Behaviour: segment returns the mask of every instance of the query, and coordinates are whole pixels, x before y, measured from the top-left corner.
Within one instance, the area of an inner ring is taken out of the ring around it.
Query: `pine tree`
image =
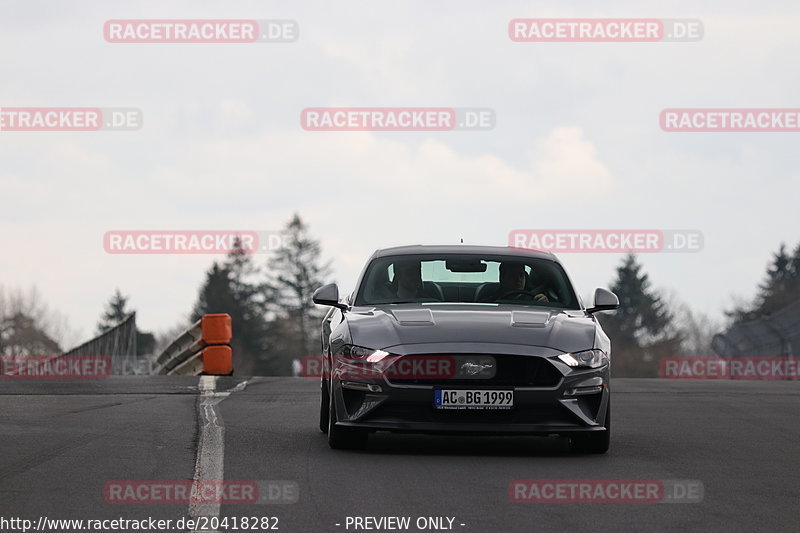
[[[270,326],[265,317],[267,304],[264,294],[263,286],[254,280],[257,273],[250,256],[242,248],[238,239],[223,263],[214,262],[207,274],[191,316],[193,322],[200,319],[204,314],[217,313],[226,313],[231,316],[233,332],[232,344],[234,361],[234,371],[238,374],[248,375],[257,374],[275,374],[276,370],[270,351]]]
[[[599,314],[598,318],[612,342],[612,371],[614,376],[645,377],[657,377],[658,361],[659,357],[674,356],[680,351],[681,336],[674,328],[671,314],[666,307],[660,295],[652,289],[649,277],[643,270],[633,254],[629,254],[617,269],[617,278],[612,285],[611,289],[620,299],[620,308],[612,314]]]
[[[785,243],[782,243],[777,253],[773,254],[772,264],[768,267],[765,281],[760,284],[756,310],[758,315],[764,315],[773,313],[800,299],[799,295],[793,290],[797,280],[794,275],[795,259],[787,254]]]
[[[619,331],[633,340],[637,340],[648,335],[652,336],[657,335],[670,323],[671,317],[659,296],[651,290],[648,274],[642,272],[642,265],[638,264],[634,255],[629,253],[621,266],[617,268],[617,278],[611,289],[618,297],[620,301],[620,309],[613,315],[609,315],[609,320],[617,324]]]
[[[799,242],[794,251],[791,259],[789,271],[790,271],[790,277],[789,289],[793,297],[794,301],[800,300],[800,244]]]
[[[126,310],[128,298],[122,295],[119,289],[116,289],[110,300],[107,304],[105,309],[97,326],[98,333],[103,333],[115,327],[129,317],[130,312]]]
[[[800,301],[800,243],[795,249],[791,257],[787,252],[785,243],[782,243],[778,251],[774,253],[771,261],[768,266],[764,281],[759,286],[759,291],[753,302],[749,304],[740,304],[725,313],[734,323],[754,320],[774,313],[795,302]]]
[[[296,213],[282,232],[284,246],[278,250],[268,263],[268,275],[267,290],[273,294],[278,307],[277,320],[281,321],[281,332],[289,346],[285,345],[282,356],[289,361],[286,366],[288,371],[291,358],[302,357],[319,352],[320,340],[320,322],[326,310],[320,310],[313,304],[311,297],[314,291],[327,282],[331,271],[330,262],[323,263],[321,257],[321,244],[310,236],[308,227]]]
[[[221,313],[226,313],[230,314],[233,309],[237,307],[230,285],[230,273],[228,267],[225,263],[219,264],[215,261],[212,266],[206,274],[206,278],[198,296],[198,300],[194,306],[191,315],[191,321],[194,322],[200,319],[204,314]]]
[[[136,311],[127,310],[128,297],[123,295],[118,287],[107,304],[105,309],[97,326],[98,334],[104,333],[117,326],[125,320]],[[155,337],[152,333],[139,330],[137,326],[136,333],[136,349],[137,355],[151,355],[155,348]]]

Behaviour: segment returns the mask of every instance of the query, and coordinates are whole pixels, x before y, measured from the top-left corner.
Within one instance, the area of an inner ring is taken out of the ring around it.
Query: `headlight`
[[[339,379],[378,379],[382,377],[384,371],[393,361],[398,356],[392,356],[387,352],[354,345],[345,345],[339,349],[334,357],[334,369],[332,375]]]
[[[603,366],[609,362],[609,358],[602,350],[596,349],[562,354],[556,358],[571,367],[597,368]]]
[[[357,359],[365,359],[370,362],[378,362],[389,354],[382,350],[377,350],[360,346],[352,345],[344,345],[337,351],[336,355],[348,358]]]

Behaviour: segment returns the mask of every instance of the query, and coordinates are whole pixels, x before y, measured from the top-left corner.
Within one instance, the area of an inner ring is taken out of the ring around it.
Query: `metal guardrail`
[[[85,356],[106,356],[111,358],[112,369],[111,373],[115,375],[126,375],[145,374],[141,371],[142,363],[148,362],[145,358],[137,356],[136,333],[136,313],[134,312],[117,325],[78,346],[63,353],[58,357]]]
[[[748,357],[757,356],[786,357],[791,358],[800,356],[800,302],[796,302],[768,316],[754,320],[735,324],[723,333],[715,335],[712,341],[712,350],[722,357]]]
[[[15,375],[22,377],[19,368],[26,368],[34,374],[26,376],[38,375],[52,377],[51,373],[61,360],[82,361],[94,359],[106,359],[108,363],[107,375],[145,375],[149,374],[148,368],[150,360],[146,357],[136,355],[136,313],[131,313],[122,322],[91,339],[75,347],[60,354],[48,355],[16,355],[2,356],[2,364],[0,364],[0,375],[8,377]],[[16,369],[8,373],[9,368]]]
[[[232,350],[230,346],[232,335],[231,317],[227,314],[207,314],[178,337],[157,357],[155,374],[178,375],[229,375],[233,373],[232,362]]]

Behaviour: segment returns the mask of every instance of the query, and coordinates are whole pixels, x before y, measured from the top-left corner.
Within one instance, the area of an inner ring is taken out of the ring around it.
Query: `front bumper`
[[[456,383],[443,380],[429,382],[397,383],[382,377],[371,379],[338,379],[335,370],[331,376],[331,388],[336,408],[336,425],[378,431],[425,433],[516,434],[548,435],[604,430],[610,395],[608,365],[595,369],[574,369],[546,357],[540,357],[536,364],[551,364],[556,379],[547,380],[547,386],[528,386],[510,385],[506,382],[478,381],[466,384],[462,379]],[[456,389],[514,390],[514,407],[506,410],[444,410],[433,407],[434,391],[439,388]],[[539,357],[529,355],[516,357]]]

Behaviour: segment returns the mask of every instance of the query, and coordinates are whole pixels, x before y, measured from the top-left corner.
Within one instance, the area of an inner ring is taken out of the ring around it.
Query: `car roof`
[[[549,252],[529,249],[503,246],[488,246],[456,244],[458,245],[411,245],[394,247],[376,250],[372,257],[376,258],[399,255],[447,254],[465,254],[506,255],[520,257],[524,257],[546,259],[558,262],[556,256]]]

